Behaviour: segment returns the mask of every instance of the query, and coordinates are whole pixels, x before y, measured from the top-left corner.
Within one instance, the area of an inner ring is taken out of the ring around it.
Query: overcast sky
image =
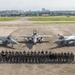
[[[15,9],[20,10],[26,10],[24,11],[29,10],[42,10],[40,9],[45,8],[51,10],[75,10],[75,0],[0,0],[0,11],[3,10],[17,10]]]

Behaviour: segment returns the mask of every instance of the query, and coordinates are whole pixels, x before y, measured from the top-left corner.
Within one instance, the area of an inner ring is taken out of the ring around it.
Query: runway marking
[[[28,27],[29,29],[32,28],[33,28],[33,31],[35,29],[40,32],[41,32],[41,28],[43,33],[45,31],[50,31],[56,35],[59,34],[63,35],[64,34],[61,29],[56,26],[45,26],[41,25],[43,26],[29,26],[21,27],[23,31],[24,27],[27,31]]]

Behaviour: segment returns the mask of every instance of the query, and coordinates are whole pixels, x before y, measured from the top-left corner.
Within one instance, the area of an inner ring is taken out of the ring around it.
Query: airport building
[[[51,11],[47,9],[43,8],[41,9],[43,10],[38,11],[40,10],[34,11],[30,11],[32,10],[27,11],[15,10],[10,10],[0,11],[0,16],[58,16],[69,15],[74,16],[75,15],[75,11],[65,11],[67,10],[61,11]]]

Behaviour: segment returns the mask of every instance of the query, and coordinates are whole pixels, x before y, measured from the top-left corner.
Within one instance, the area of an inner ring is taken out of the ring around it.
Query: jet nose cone
[[[19,44],[16,40],[15,44]]]
[[[20,44],[16,41],[13,41],[13,44]]]
[[[14,44],[19,44],[16,40],[12,39],[11,43]]]

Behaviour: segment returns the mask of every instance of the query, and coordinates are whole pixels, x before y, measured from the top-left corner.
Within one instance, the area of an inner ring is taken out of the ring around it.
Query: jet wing
[[[4,42],[6,38],[6,36],[2,36],[1,38],[0,36],[0,43]]]
[[[52,37],[52,35],[38,35],[38,39],[40,37],[47,38],[48,37]]]
[[[28,37],[31,38],[33,36],[31,35],[20,35],[21,37],[28,38]]]

